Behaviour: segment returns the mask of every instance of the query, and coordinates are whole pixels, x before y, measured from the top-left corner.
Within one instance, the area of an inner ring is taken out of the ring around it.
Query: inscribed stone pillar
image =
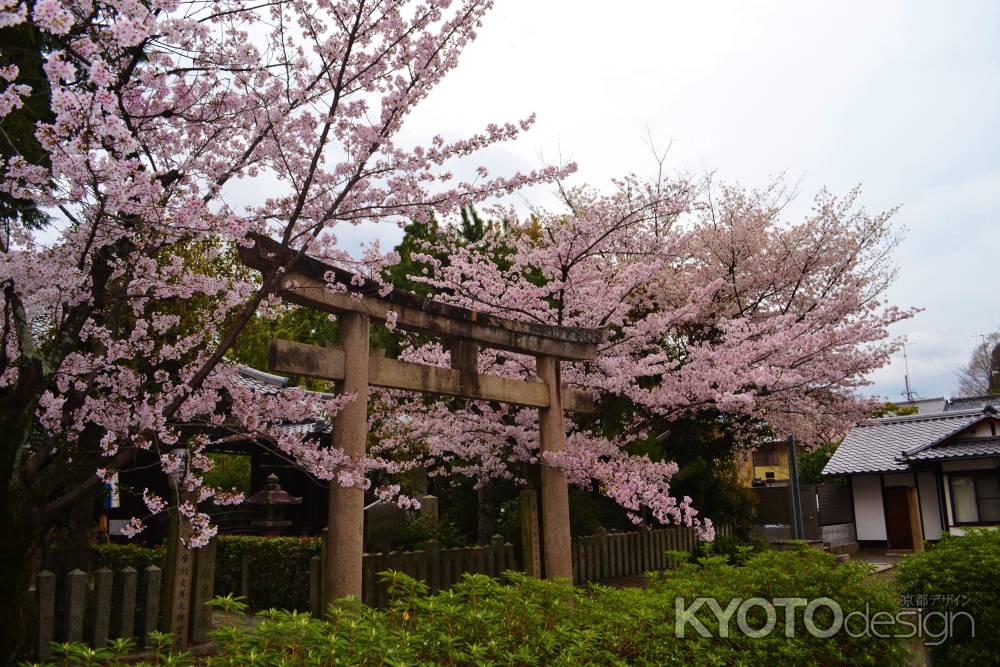
[[[194,558],[190,543],[193,533],[192,524],[182,516],[176,506],[169,509],[169,525],[165,573],[166,581],[163,599],[163,611],[160,623],[160,630],[171,634],[175,648],[187,648],[189,641],[189,623],[192,594],[192,582]],[[186,500],[185,494],[180,494],[179,504]]]
[[[541,563],[538,515],[537,495],[535,490],[527,489],[520,492],[520,515],[522,546],[522,560],[524,572],[530,576],[541,577]]]
[[[340,487],[334,479],[329,486],[328,527],[325,571],[326,569],[325,602],[326,606],[339,597],[352,596],[360,600],[362,595],[362,576],[364,509],[364,491],[359,487]],[[363,457],[366,448],[369,347],[369,316],[349,311],[338,316],[338,338],[345,355],[344,379],[338,386],[339,392],[356,394],[356,399],[345,406],[335,417],[333,423],[333,445],[341,449],[352,458]]]
[[[437,523],[439,516],[438,498],[433,495],[425,495],[420,498],[420,512],[422,516],[426,517],[430,523]]]
[[[215,565],[217,546],[217,542],[213,539],[210,543],[197,549],[195,553],[190,618],[190,642],[195,643],[202,643],[208,640],[208,633],[212,625],[212,609],[207,604],[214,594]]]

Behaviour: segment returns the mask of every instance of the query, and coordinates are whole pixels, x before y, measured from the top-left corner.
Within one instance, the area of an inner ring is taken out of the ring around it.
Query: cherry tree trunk
[[[28,657],[30,642],[29,634],[31,601],[29,597],[29,588],[33,576],[40,535],[28,491],[20,482],[16,461],[16,452],[20,443],[15,436],[0,451],[1,481],[3,486],[0,492],[0,591],[4,592],[3,603],[0,608],[0,664],[14,664],[20,659]]]

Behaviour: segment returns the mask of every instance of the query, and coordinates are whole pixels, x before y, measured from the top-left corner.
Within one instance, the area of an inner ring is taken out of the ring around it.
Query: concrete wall
[[[857,537],[854,523],[845,523],[843,524],[836,524],[822,527],[822,540],[830,545],[831,549],[835,552],[839,553],[850,552],[857,549]]]
[[[857,539],[861,541],[883,541],[887,538],[882,497],[881,481],[879,475],[860,475],[851,477]]]
[[[791,527],[786,525],[769,525],[765,526],[758,526],[758,529],[764,534],[765,538],[768,542],[773,542],[781,540],[787,540],[792,539]]]

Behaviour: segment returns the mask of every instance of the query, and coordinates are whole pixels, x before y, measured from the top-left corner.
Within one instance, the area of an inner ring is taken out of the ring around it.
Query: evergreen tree
[[[5,162],[16,156],[22,157],[30,164],[47,168],[49,164],[48,154],[43,150],[35,135],[37,123],[50,123],[54,118],[50,105],[50,86],[43,70],[45,46],[45,39],[37,27],[29,23],[0,28],[0,67],[16,66],[18,70],[17,84],[28,84],[32,90],[21,108],[12,111],[0,119],[0,157]],[[29,227],[39,228],[49,223],[49,216],[32,201],[14,197],[0,191],[0,222],[4,229],[4,242],[6,246],[11,222],[19,218]],[[0,79],[0,91],[13,83]]]

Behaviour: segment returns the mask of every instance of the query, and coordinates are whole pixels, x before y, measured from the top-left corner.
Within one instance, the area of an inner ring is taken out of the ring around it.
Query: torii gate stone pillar
[[[572,560],[569,515],[568,486],[565,474],[542,461],[540,473],[541,481],[541,502],[544,576],[549,579],[558,578],[572,579]],[[549,356],[536,356],[536,374],[548,387],[548,406],[539,408],[539,432],[541,453],[563,451],[565,444],[565,430],[563,420],[560,377],[560,363],[557,358]]]
[[[328,525],[325,571],[326,577],[326,606],[338,598],[351,596],[362,600],[362,572],[364,517],[364,490],[358,486],[344,487],[332,479],[329,486]],[[333,418],[333,442],[352,458],[365,455],[367,435],[367,405],[369,381],[369,315],[355,312],[338,314],[338,341],[344,352],[344,377],[339,387],[340,392],[356,394],[356,399],[348,404]]]

